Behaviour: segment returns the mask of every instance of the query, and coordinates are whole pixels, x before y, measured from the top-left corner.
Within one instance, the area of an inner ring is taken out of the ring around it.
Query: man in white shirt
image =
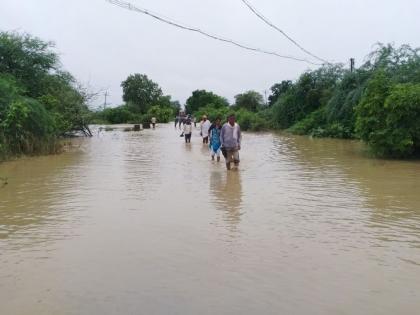
[[[231,163],[232,161],[237,168],[240,162],[239,155],[239,151],[241,148],[241,139],[242,139],[240,126],[235,122],[235,117],[232,113],[228,118],[228,122],[224,124],[221,130],[220,138],[222,149],[223,154],[226,160],[226,166],[227,170],[231,170]]]
[[[185,123],[183,128],[183,132],[185,139],[185,143],[190,143],[191,141],[192,129],[191,120],[188,118]]]
[[[203,140],[203,144],[208,144],[209,130],[211,124],[209,120],[207,120],[207,116],[205,114],[201,123],[201,128],[200,135],[202,136]]]

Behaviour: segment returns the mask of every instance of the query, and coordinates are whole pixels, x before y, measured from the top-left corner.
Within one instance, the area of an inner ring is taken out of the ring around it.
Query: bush
[[[354,134],[355,120],[355,113],[354,109],[361,99],[364,90],[366,86],[366,82],[369,78],[369,73],[362,70],[358,70],[354,72],[346,74],[335,90],[331,98],[327,103],[325,110],[325,116],[327,123],[331,125],[334,130],[336,125],[346,130],[345,134],[345,138],[352,138],[356,135]],[[341,133],[339,130],[337,135]]]
[[[388,92],[381,95],[373,94],[376,90],[371,87],[358,108],[358,130],[361,134],[362,138],[370,145],[375,153],[381,156],[394,157],[407,157],[420,151],[420,84],[413,84],[412,83],[394,85]]]
[[[0,32],[0,153],[3,157],[10,154],[47,153],[54,151],[58,137],[70,131],[77,130],[82,131],[87,135],[91,135],[88,125],[88,115],[89,110],[86,104],[87,92],[81,88],[70,74],[61,70],[58,55],[52,50],[53,44],[25,34]]]
[[[384,126],[386,114],[384,106],[386,99],[390,93],[392,83],[390,79],[384,71],[378,71],[375,75],[369,82],[360,102],[356,107],[356,131],[362,140],[366,142],[370,145],[377,148],[374,150],[381,154],[377,149],[379,149],[384,139]]]
[[[325,111],[325,107],[317,110],[313,112],[305,118],[295,124],[289,129],[292,133],[302,135],[307,134],[311,134],[315,133],[318,135],[323,134],[322,129],[323,131],[326,125]]]
[[[113,124],[119,124],[126,123],[131,120],[132,120],[133,116],[133,114],[124,106],[120,106],[118,107],[112,108],[108,108],[99,113],[98,118],[101,118],[107,122]]]
[[[0,121],[3,121],[5,117],[6,112],[8,108],[13,101],[17,100],[21,92],[21,90],[16,83],[12,76],[3,74],[0,73]]]
[[[194,112],[194,116],[196,117],[198,122],[200,120],[202,116],[206,115],[211,122],[215,121],[217,117],[218,118],[221,118],[222,122],[222,123],[226,121],[228,113],[229,113],[229,107],[221,107],[207,106],[199,109],[198,111]]]
[[[242,130],[247,131],[245,130],[250,130],[255,119],[255,114],[249,111],[241,109],[242,110],[237,111],[236,114],[236,120],[237,122],[240,126]]]
[[[159,123],[168,123],[172,117],[173,113],[173,109],[169,107],[163,108],[162,108],[158,106],[153,106],[148,110],[147,114],[151,117],[155,117]]]
[[[200,110],[193,114],[199,119],[205,114],[212,123],[217,118],[221,118],[222,124],[227,121],[227,116],[230,114],[235,114],[237,123],[239,124],[242,130],[247,131],[247,130],[254,131],[260,131],[269,129],[270,121],[266,118],[267,112],[256,113],[249,111],[245,109],[240,109],[235,112],[232,108],[214,108],[213,106],[209,106],[200,109]]]
[[[29,154],[46,151],[51,151],[50,145],[56,145],[54,140],[56,135],[53,120],[51,116],[40,103],[32,99],[22,98],[11,103],[4,120],[1,125],[3,130],[4,140],[12,152],[19,153]]]

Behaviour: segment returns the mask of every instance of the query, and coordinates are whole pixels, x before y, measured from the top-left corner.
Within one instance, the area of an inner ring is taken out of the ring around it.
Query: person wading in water
[[[207,120],[207,116],[205,114],[201,123],[201,128],[200,135],[202,136],[203,140],[203,144],[208,144],[209,130],[211,124],[209,120]]]
[[[218,118],[216,118],[215,123],[210,126],[209,133],[210,145],[209,145],[211,152],[211,159],[214,160],[216,154],[218,163],[220,160],[220,155],[221,149],[220,151],[221,143],[220,139],[221,129],[221,120],[218,116]]]
[[[188,118],[185,123],[183,127],[183,132],[185,139],[185,143],[190,143],[191,139],[192,131],[192,127],[191,120]]]
[[[231,170],[231,163],[232,161],[237,168],[240,162],[239,155],[239,151],[241,148],[241,132],[240,127],[235,121],[235,116],[232,114],[228,116],[228,122],[224,124],[222,128],[220,137],[223,155],[225,156],[226,162],[226,166],[227,170]]]

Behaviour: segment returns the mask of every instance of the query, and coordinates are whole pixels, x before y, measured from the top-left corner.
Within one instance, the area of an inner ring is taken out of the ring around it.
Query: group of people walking
[[[189,115],[181,114],[183,115],[177,115],[175,118],[175,123],[174,121],[175,127],[176,129],[178,124],[179,128],[180,129],[182,128],[181,125],[185,125],[189,119],[189,123],[193,123],[195,128],[196,126],[196,118]]]
[[[220,154],[222,153],[226,162],[226,167],[229,171],[231,168],[231,162],[237,167],[240,161],[239,156],[239,151],[241,148],[241,131],[240,127],[236,122],[235,115],[232,114],[227,117],[227,121],[223,125],[220,116],[212,123],[207,119],[207,116],[203,116],[200,125],[200,134],[203,144],[209,146],[212,160],[216,158],[218,163],[220,160]],[[183,132],[181,135],[185,137],[185,142],[190,143],[193,129],[192,126],[191,118],[187,117],[183,126]]]

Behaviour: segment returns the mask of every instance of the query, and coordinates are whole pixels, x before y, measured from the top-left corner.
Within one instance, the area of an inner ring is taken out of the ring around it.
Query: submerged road
[[[239,170],[227,172],[223,163],[212,162],[195,129],[190,146],[186,145],[172,125],[158,125],[157,130],[96,132],[94,138],[78,140],[75,150],[60,155],[22,159],[0,164],[0,177],[8,177],[8,184],[0,189],[0,314],[78,314],[320,314],[418,314],[420,307],[420,163],[370,159],[358,142],[324,139],[314,139],[271,133],[244,133]]]

